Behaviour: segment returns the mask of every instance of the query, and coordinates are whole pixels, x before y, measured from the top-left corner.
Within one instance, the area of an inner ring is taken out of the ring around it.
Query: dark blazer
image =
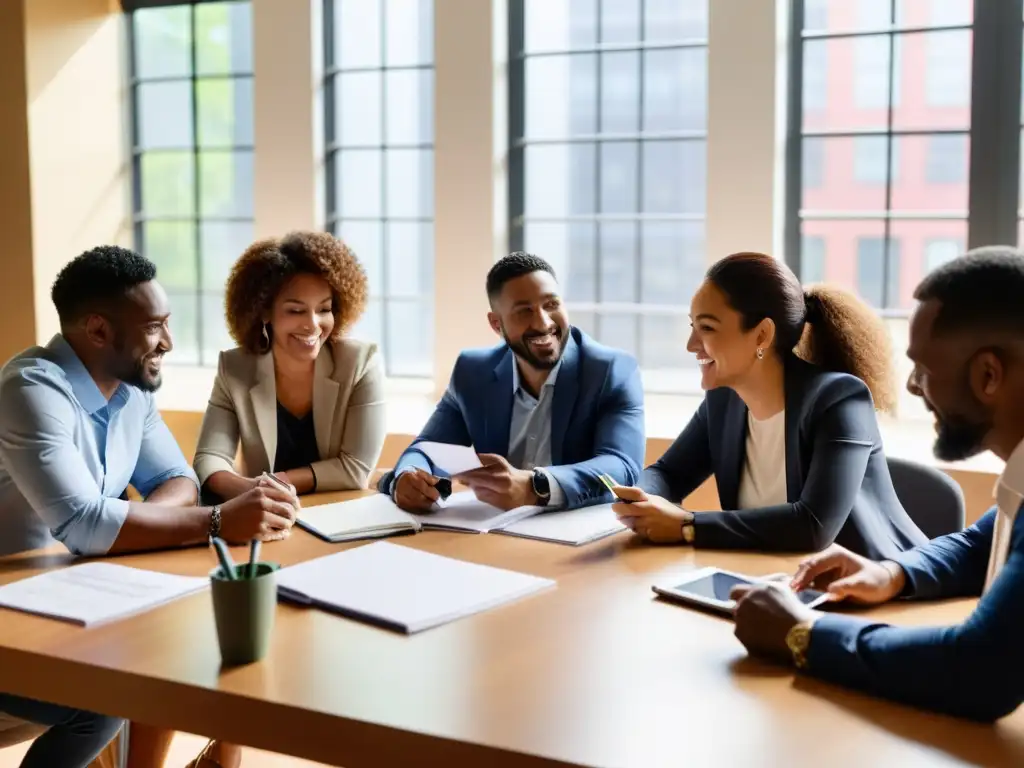
[[[598,478],[605,473],[626,486],[637,482],[645,450],[643,391],[637,361],[626,353],[601,345],[577,329],[572,327],[554,387],[551,417],[551,439],[552,467],[545,467],[565,493],[566,509],[611,501],[611,495]],[[411,465],[443,476],[415,446],[420,440],[471,446],[478,452],[508,456],[513,402],[513,352],[504,344],[492,348],[471,350],[461,353],[454,367],[449,386],[422,432],[400,459],[394,470],[380,479],[378,489],[389,494],[396,473]]]
[[[925,543],[927,539],[905,512],[894,491],[883,450],[872,399],[866,384],[850,374],[828,372],[790,355],[785,364],[786,456],[780,458],[779,470],[786,472],[787,504],[735,512],[746,455],[747,408],[739,396],[729,388],[710,390],[689,424],[659,461],[642,472],[640,488],[678,504],[714,473],[723,512],[696,512],[694,546],[713,548],[746,548],[765,551],[817,551],[835,542],[870,558],[890,557],[913,546]]]
[[[893,700],[952,715],[988,722],[1012,713],[1024,700],[1024,610],[1024,507],[1014,521],[1009,552],[1004,567],[964,623],[950,627],[901,628],[843,615],[823,615],[813,626],[807,657],[809,674]],[[907,576],[903,596],[921,599],[976,596],[982,593],[986,577],[996,512],[993,508],[969,529],[938,538],[921,547],[891,558],[900,564]]]

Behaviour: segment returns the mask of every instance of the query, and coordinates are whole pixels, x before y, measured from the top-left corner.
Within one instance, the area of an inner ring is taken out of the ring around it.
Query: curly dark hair
[[[489,301],[493,304],[501,292],[505,284],[511,280],[535,272],[542,271],[547,272],[557,279],[553,267],[545,260],[535,255],[521,251],[516,251],[500,259],[492,266],[487,275],[486,282],[486,289]]]
[[[742,252],[725,257],[711,266],[706,277],[724,293],[730,306],[742,315],[744,329],[750,330],[767,317],[775,323],[775,348],[783,356],[795,353],[807,361],[828,370],[852,374],[867,384],[877,410],[893,412],[897,402],[893,355],[888,331],[881,317],[855,295],[835,286],[819,285],[804,289],[795,275],[783,262],[762,253]]]
[[[123,298],[127,292],[135,286],[156,279],[157,267],[149,260],[131,250],[116,246],[102,245],[85,252],[74,258],[61,269],[52,285],[51,298],[63,328],[88,313],[94,312]]]
[[[369,289],[365,270],[349,247],[327,232],[300,231],[290,233],[282,238],[261,239],[249,246],[232,268],[226,287],[225,308],[228,328],[234,340],[243,348],[253,354],[266,352],[262,337],[262,326],[279,291],[290,278],[299,273],[313,274],[323,278],[332,289],[332,311],[335,321],[331,339],[340,338],[359,318],[365,309]]]

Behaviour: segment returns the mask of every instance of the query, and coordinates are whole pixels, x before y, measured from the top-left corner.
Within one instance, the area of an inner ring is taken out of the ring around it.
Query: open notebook
[[[282,599],[313,606],[390,629],[411,634],[498,606],[554,586],[555,581],[503,569],[466,562],[387,542],[376,542],[282,569],[277,573],[278,593]]]
[[[569,511],[546,511],[544,507],[526,506],[505,511],[476,499],[471,490],[452,494],[436,511],[413,515],[400,510],[388,496],[379,493],[354,500],[301,509],[298,520],[299,525],[325,540],[339,542],[417,532],[424,529],[447,530],[474,533],[502,533],[573,545],[580,545],[623,530],[608,505]]]

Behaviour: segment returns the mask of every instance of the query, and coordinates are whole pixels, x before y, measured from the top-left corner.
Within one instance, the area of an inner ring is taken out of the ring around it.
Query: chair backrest
[[[965,521],[965,504],[962,489],[951,477],[936,468],[893,457],[887,457],[888,467],[897,496],[910,517],[930,539],[963,529]]]

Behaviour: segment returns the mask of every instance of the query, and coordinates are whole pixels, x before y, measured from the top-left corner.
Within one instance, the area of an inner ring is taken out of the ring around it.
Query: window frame
[[[199,83],[204,80],[255,80],[254,68],[246,72],[203,74],[197,73],[198,57],[196,7],[216,3],[252,6],[252,0],[123,0],[127,61],[127,104],[131,162],[131,192],[133,247],[138,253],[145,255],[145,225],[149,222],[192,223],[196,279],[194,295],[196,357],[194,362],[180,361],[176,355],[169,361],[173,365],[208,367],[215,365],[221,350],[205,353],[205,321],[204,300],[208,294],[224,294],[226,285],[212,291],[204,287],[203,223],[255,223],[255,210],[249,216],[204,214],[202,210],[202,177],[200,157],[203,151],[249,153],[255,164],[255,143],[204,147],[200,142]],[[137,70],[134,13],[148,9],[189,7],[189,60],[189,74],[140,77]],[[140,145],[140,85],[160,83],[188,82],[191,102],[191,146],[145,148]],[[142,162],[144,154],[156,152],[190,152],[192,159],[192,201],[191,214],[147,215],[144,208]]]
[[[1016,243],[1018,234],[1018,204],[1020,193],[1021,94],[1024,0],[1001,0],[997,3],[975,2],[972,24],[938,24],[922,27],[903,25],[898,18],[892,26],[876,30],[804,32],[804,0],[790,0],[789,9],[786,141],[784,155],[784,206],[783,239],[786,261],[796,274],[801,275],[802,201],[802,149],[805,138],[850,138],[867,134],[887,136],[890,176],[886,184],[886,210],[846,217],[883,222],[886,244],[892,240],[892,222],[925,218],[959,221],[964,217],[894,213],[891,204],[893,138],[947,134],[967,135],[969,143],[968,204],[966,213],[967,249],[994,243]],[[895,77],[897,39],[901,34],[959,30],[972,29],[972,55],[970,123],[968,129],[893,130],[892,92],[885,131],[803,130],[804,41],[884,35],[890,42],[890,84],[900,79]],[[908,311],[888,308],[893,298],[886,295],[882,316],[907,317]],[[890,0],[891,13],[903,5],[895,0]],[[888,244],[885,258],[888,275]],[[831,218],[811,216],[808,220]]]

